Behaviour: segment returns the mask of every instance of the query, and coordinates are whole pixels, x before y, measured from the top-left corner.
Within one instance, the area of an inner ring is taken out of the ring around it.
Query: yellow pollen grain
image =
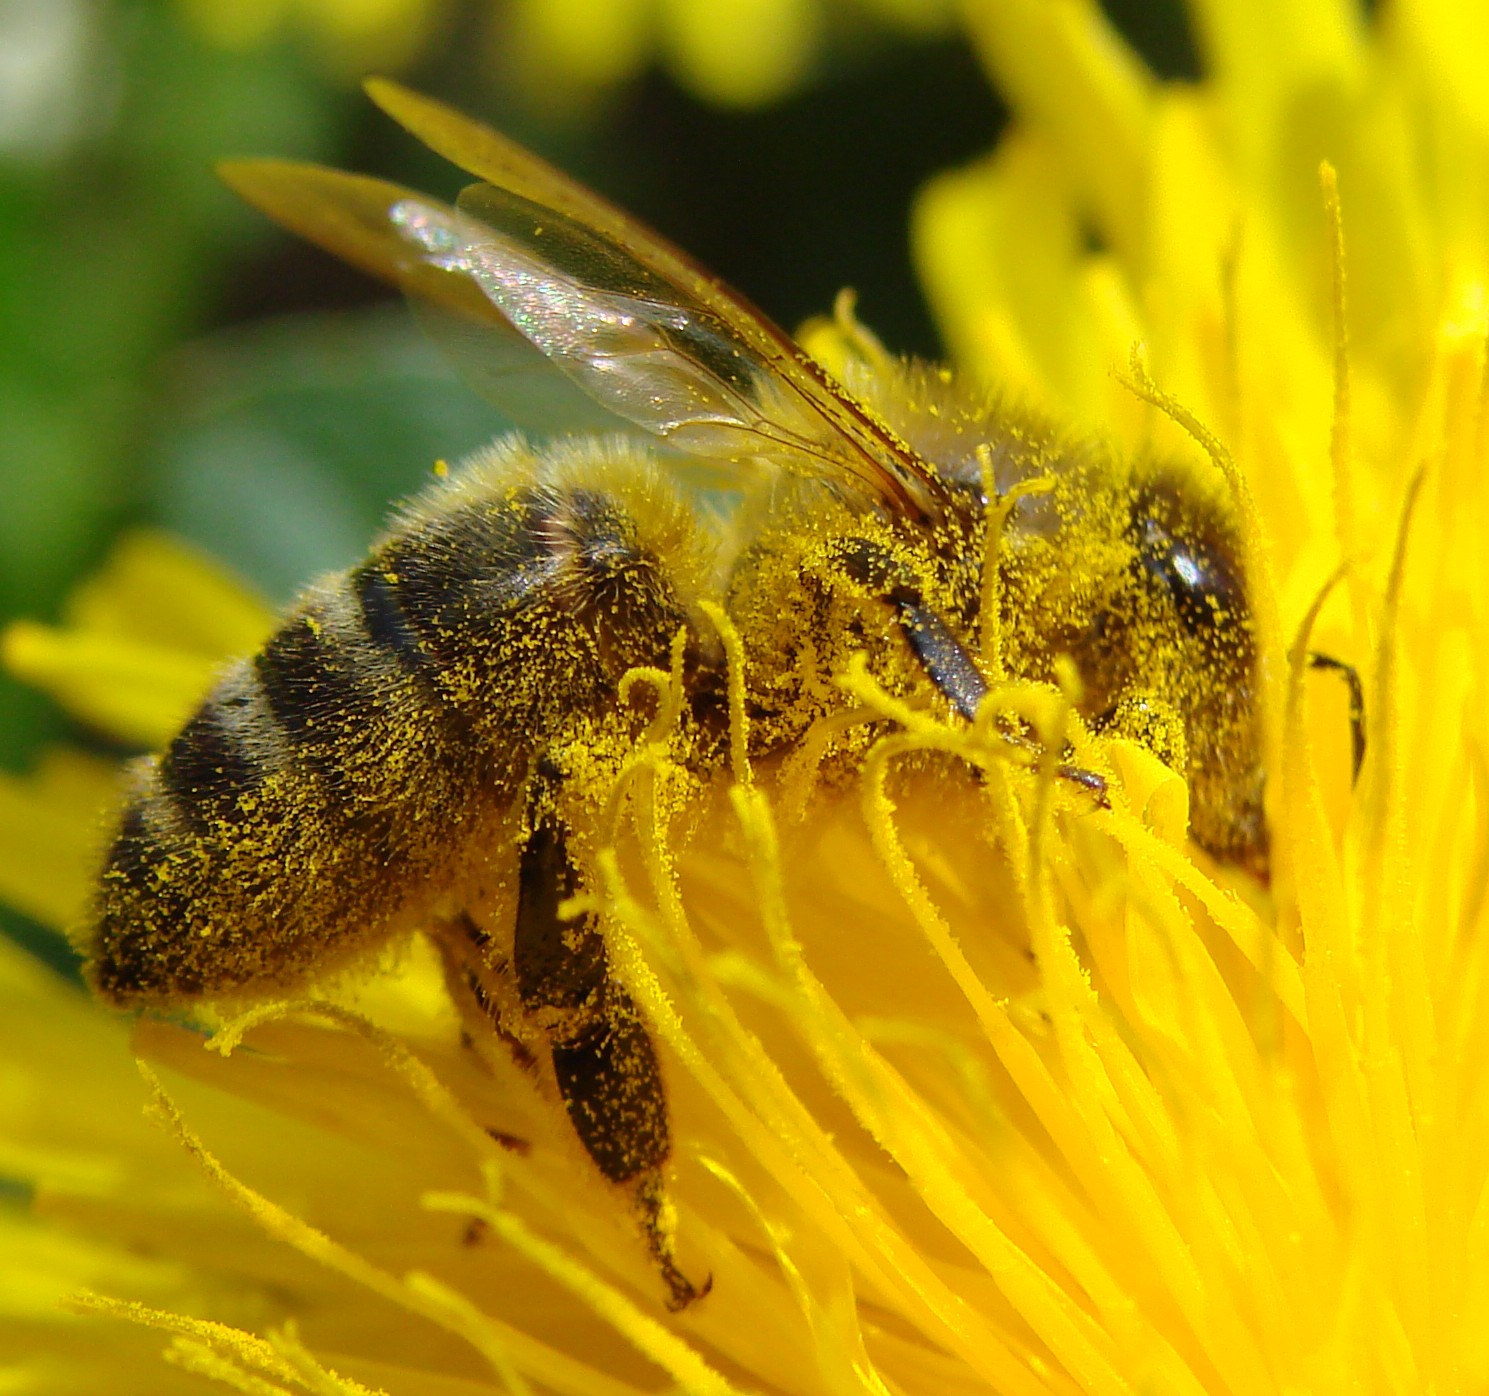
[[[247,1396],[294,1396],[290,1388],[265,1380],[242,1368],[239,1364],[207,1347],[188,1339],[174,1338],[162,1354],[167,1363],[195,1376],[201,1376],[218,1385],[228,1387]],[[301,1383],[295,1382],[296,1392],[305,1390]],[[386,1393],[372,1393],[372,1396],[386,1396]]]
[[[216,1321],[198,1319],[153,1308],[135,1301],[120,1300],[82,1290],[63,1300],[62,1307],[71,1312],[100,1314],[196,1341],[200,1351],[211,1353],[219,1359],[234,1358],[239,1369],[254,1370],[286,1382],[298,1384],[297,1370],[278,1353],[269,1341]],[[347,1381],[341,1389],[351,1396],[366,1392],[367,1388]]]
[[[779,776],[780,805],[784,822],[792,825],[803,818],[817,785],[823,761],[836,740],[847,732],[874,720],[874,713],[867,708],[851,707],[814,719],[792,752],[782,761]]]

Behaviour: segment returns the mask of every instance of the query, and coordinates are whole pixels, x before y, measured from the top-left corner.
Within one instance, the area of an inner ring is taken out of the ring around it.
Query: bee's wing
[[[422,197],[397,184],[307,163],[269,159],[221,162],[217,172],[235,192],[290,230],[361,269],[463,318],[495,327],[507,326],[498,310],[467,275],[441,267],[408,243],[392,221],[391,211],[406,200]]]
[[[416,199],[455,217],[455,210],[393,183],[305,163],[276,160],[243,160],[223,163],[218,169],[225,182],[249,202],[298,235],[405,292],[429,334],[471,388],[519,426],[545,434],[558,430],[618,431],[635,428],[601,408],[509,323],[478,284],[462,271],[447,269],[412,245],[392,220],[391,210]]]
[[[386,80],[373,80],[367,90],[378,104],[428,146],[489,183],[466,190],[458,211],[418,195],[385,210],[412,250],[446,275],[465,275],[515,327],[603,406],[687,452],[714,458],[754,460],[818,474],[915,518],[935,516],[941,492],[933,472],[884,425],[853,400],[775,324],[663,239],[498,133]]]
[[[515,329],[478,322],[425,299],[411,298],[410,304],[419,325],[464,382],[478,396],[494,407],[513,425],[539,439],[579,434],[642,435],[638,427],[603,407]]]

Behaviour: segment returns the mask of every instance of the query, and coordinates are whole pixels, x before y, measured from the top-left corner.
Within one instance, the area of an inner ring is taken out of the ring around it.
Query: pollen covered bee
[[[715,618],[721,613],[742,641],[749,754],[766,771],[850,702],[838,680],[856,654],[887,691],[969,721],[991,688],[980,661],[986,598],[995,598],[1002,670],[1016,678],[1052,682],[1062,655],[1079,671],[1081,715],[1096,730],[1167,733],[1159,753],[1189,779],[1193,838],[1218,859],[1266,870],[1255,648],[1237,527],[1224,487],[1162,460],[1124,460],[927,366],[893,360],[861,329],[841,383],[747,302],[660,238],[496,133],[390,83],[373,82],[370,95],[415,136],[480,179],[454,207],[381,181],[307,165],[257,160],[226,167],[227,181],[280,222],[468,324],[523,338],[627,429],[608,436],[498,441],[408,504],[361,565],[309,587],[259,654],[232,664],[160,758],[141,762],[98,881],[87,939],[88,973],[99,994],[122,1007],[246,1002],[295,989],[418,928],[437,941],[468,1030],[512,1054],[559,1104],[595,1170],[629,1198],[676,1308],[699,1295],[675,1261],[664,1186],[671,1130],[662,1070],[646,1021],[610,966],[599,917],[563,918],[564,902],[595,881],[592,755],[633,742],[638,716],[621,692],[637,668],[680,673],[679,763],[704,786],[730,761],[730,670]],[[998,527],[994,586],[983,572]]]

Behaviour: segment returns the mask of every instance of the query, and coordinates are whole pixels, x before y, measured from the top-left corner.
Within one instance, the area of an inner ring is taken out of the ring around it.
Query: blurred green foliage
[[[42,112],[13,111],[0,165],[0,615],[51,614],[69,583],[124,521],[141,516],[143,463],[156,426],[154,401],[167,352],[204,324],[225,268],[261,235],[251,219],[206,173],[221,150],[261,144],[314,156],[335,150],[342,106],[282,55],[227,55],[203,50],[180,30],[170,9],[152,5],[82,6],[70,63],[34,31],[50,24],[41,5],[8,5],[0,46],[37,49],[34,64],[55,64],[54,80],[73,89],[51,93]],[[0,690],[0,760],[12,766],[33,748],[46,718],[44,706],[7,682]]]

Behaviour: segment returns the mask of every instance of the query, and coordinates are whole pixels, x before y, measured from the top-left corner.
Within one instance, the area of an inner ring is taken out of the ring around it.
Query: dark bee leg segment
[[[935,685],[962,715],[971,721],[989,688],[971,656],[937,614],[916,592],[899,587],[885,598],[895,607],[908,642]],[[1105,779],[1098,773],[1062,762],[1055,770],[1061,778],[1081,787],[1093,796],[1101,807],[1109,808]],[[1036,754],[1039,744],[1030,742]]]
[[[1354,666],[1333,656],[1315,651],[1309,653],[1309,663],[1312,668],[1339,673],[1347,685],[1349,696],[1349,716],[1351,727],[1352,757],[1352,779],[1357,782],[1362,766],[1366,749],[1366,719],[1363,686],[1358,672]]]
[[[667,1203],[662,1168],[670,1151],[670,1133],[664,1088],[653,1044],[629,994],[612,980],[606,992],[603,1018],[580,1030],[574,1040],[553,1044],[554,1070],[571,1123],[592,1160],[609,1181],[631,1186],[647,1243],[666,1285],[668,1309],[680,1311],[709,1290],[711,1279],[699,1289],[677,1267],[670,1230],[664,1220]]]
[[[895,609],[904,637],[934,685],[963,717],[972,722],[990,688],[971,654],[914,585],[903,579],[903,570],[885,550],[866,540],[854,540],[842,557],[845,570],[858,581],[880,590],[884,600]],[[1088,791],[1104,809],[1109,807],[1105,779],[1097,773],[1062,762],[1056,774]]]
[[[515,1065],[526,1071],[536,1071],[539,1062],[527,1045],[510,1031],[483,978],[483,972],[495,969],[498,974],[505,972],[505,965],[492,966],[484,950],[492,939],[467,912],[462,911],[441,926],[442,933],[435,938],[444,963],[447,988],[456,1005],[472,1003],[492,1032],[508,1050]],[[526,1150],[528,1142],[489,1128],[488,1133],[505,1147],[514,1147],[519,1153]],[[465,1046],[474,1046],[470,1031],[461,1029]]]
[[[666,1201],[662,1170],[672,1149],[664,1081],[653,1044],[631,995],[610,975],[603,937],[591,916],[562,921],[559,907],[578,890],[579,874],[570,856],[561,822],[535,802],[531,833],[521,855],[513,958],[517,988],[524,1010],[539,1017],[549,1037],[556,1082],[570,1122],[591,1160],[609,1182],[631,1189],[649,1247],[667,1285],[669,1309],[680,1310],[707,1291],[694,1286],[677,1268],[669,1229],[664,1220]],[[544,781],[535,782],[538,801],[544,795]]]
[[[938,614],[914,590],[898,586],[885,597],[895,608],[907,641],[936,687],[968,721],[974,720],[979,705],[988,692],[988,685],[972,657],[952,633]]]
[[[883,598],[895,610],[906,639],[934,684],[959,712],[971,722],[989,687],[972,657],[934,609],[927,604],[905,568],[882,547],[866,539],[851,539],[844,547],[839,559],[845,573]]]
[[[521,854],[513,958],[517,987],[524,1009],[532,1013],[547,1009],[581,1013],[597,1005],[607,979],[607,962],[602,938],[586,916],[571,923],[560,918],[560,906],[578,891],[579,875],[569,856],[561,826],[552,814],[536,809],[531,832]]]
[[[555,1073],[572,1124],[593,1161],[608,1180],[623,1184],[664,1163],[670,1151],[670,1135],[660,1072],[649,1037],[626,991],[612,985],[604,993],[601,1015],[552,1047]]]

